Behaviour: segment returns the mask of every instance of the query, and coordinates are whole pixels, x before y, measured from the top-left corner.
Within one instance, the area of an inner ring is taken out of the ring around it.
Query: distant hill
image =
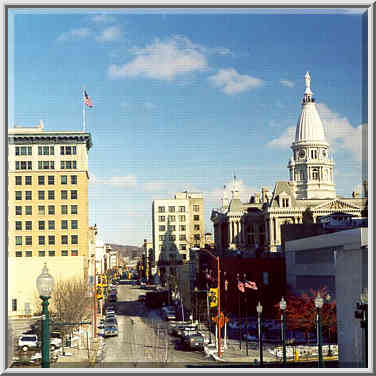
[[[112,248],[114,250],[119,250],[120,252],[120,256],[123,257],[127,257],[131,258],[131,259],[140,257],[141,256],[143,252],[143,248],[141,247],[124,245],[120,245],[116,244],[108,243]]]

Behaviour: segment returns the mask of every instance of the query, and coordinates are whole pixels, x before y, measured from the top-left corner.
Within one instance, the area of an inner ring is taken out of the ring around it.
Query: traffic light
[[[103,291],[102,287],[98,286],[96,292],[96,298],[99,300],[103,298]]]

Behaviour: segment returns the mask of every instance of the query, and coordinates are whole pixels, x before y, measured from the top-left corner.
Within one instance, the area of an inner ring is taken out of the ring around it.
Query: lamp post
[[[283,359],[283,365],[286,365],[287,361],[286,352],[286,323],[285,312],[287,305],[286,300],[285,302],[284,297],[283,296],[279,304],[281,312],[281,337],[282,341]]]
[[[198,290],[197,285],[194,289],[195,295],[196,314],[196,318],[197,322],[199,322],[199,318],[198,305],[199,307],[198,302]]]
[[[318,366],[319,368],[323,368],[323,364],[322,345],[322,335],[321,322],[321,318],[320,311],[323,306],[324,301],[322,297],[321,298],[320,293],[319,291],[314,301],[315,306],[317,310],[317,331],[318,351]]]
[[[263,350],[262,331],[262,321],[261,316],[263,308],[259,300],[257,307],[256,305],[256,310],[258,314],[258,332],[259,350],[259,359],[260,365],[262,368],[263,364]]]
[[[368,292],[367,288],[364,288],[360,296],[360,303],[356,303],[357,309],[355,312],[355,318],[360,319],[360,326],[364,331],[364,359],[365,367],[368,367]]]
[[[39,295],[42,300],[42,368],[50,368],[50,352],[49,354],[50,343],[49,324],[48,299],[50,298],[53,288],[54,284],[54,280],[52,276],[48,273],[47,264],[45,263],[41,274],[37,277],[36,284]]]
[[[331,342],[331,330],[330,323],[331,325],[330,318],[330,313],[329,311],[328,330],[328,351],[327,355],[328,357],[332,356],[331,347],[330,340]],[[329,293],[326,296],[326,300],[328,304],[329,304],[331,297]]]

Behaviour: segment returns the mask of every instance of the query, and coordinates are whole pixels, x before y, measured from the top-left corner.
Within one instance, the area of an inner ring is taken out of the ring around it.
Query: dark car
[[[116,325],[116,326],[118,325],[117,321],[115,317],[110,317],[112,318],[106,318],[104,324],[105,326],[110,324],[112,325]]]
[[[204,337],[199,333],[195,333],[193,334],[185,335],[182,339],[182,343],[185,349],[192,350],[202,350],[204,346]]]

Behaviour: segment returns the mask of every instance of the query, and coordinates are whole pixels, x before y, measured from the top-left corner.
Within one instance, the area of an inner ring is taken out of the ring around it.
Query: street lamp
[[[330,340],[331,342],[331,330],[330,323],[331,325],[330,319],[331,319],[329,315],[328,326],[328,354],[327,352],[328,357],[332,356],[331,347]],[[326,295],[326,299],[328,305],[329,304],[331,297],[329,293]],[[330,312],[329,313],[330,315]]]
[[[196,315],[196,319],[198,323],[199,321],[198,305],[198,290],[197,285],[194,289],[195,295]]]
[[[50,297],[53,289],[54,283],[54,279],[48,272],[47,265],[45,262],[41,274],[37,277],[36,284],[39,295],[42,300],[42,368],[50,368],[50,357],[49,350],[50,344],[49,327],[49,323],[48,300]]]
[[[355,312],[355,318],[360,319],[360,327],[365,330],[364,331],[364,357],[365,367],[368,367],[368,292],[367,288],[364,288],[360,296],[360,303],[356,303],[357,309]]]
[[[259,300],[257,307],[256,305],[256,310],[258,314],[258,332],[259,350],[259,359],[260,365],[262,368],[263,364],[263,350],[262,331],[262,323],[261,316],[263,308]]]
[[[320,311],[323,306],[324,301],[320,294],[320,292],[319,291],[314,301],[315,306],[317,310],[317,330],[318,350],[318,355],[319,357],[318,362],[318,366],[319,368],[323,368],[323,364],[322,345],[322,337],[321,322],[321,318]]]
[[[286,323],[285,312],[287,305],[286,300],[285,302],[284,297],[283,296],[279,304],[281,312],[281,333],[283,352],[283,363],[285,366],[287,362],[286,351]]]

